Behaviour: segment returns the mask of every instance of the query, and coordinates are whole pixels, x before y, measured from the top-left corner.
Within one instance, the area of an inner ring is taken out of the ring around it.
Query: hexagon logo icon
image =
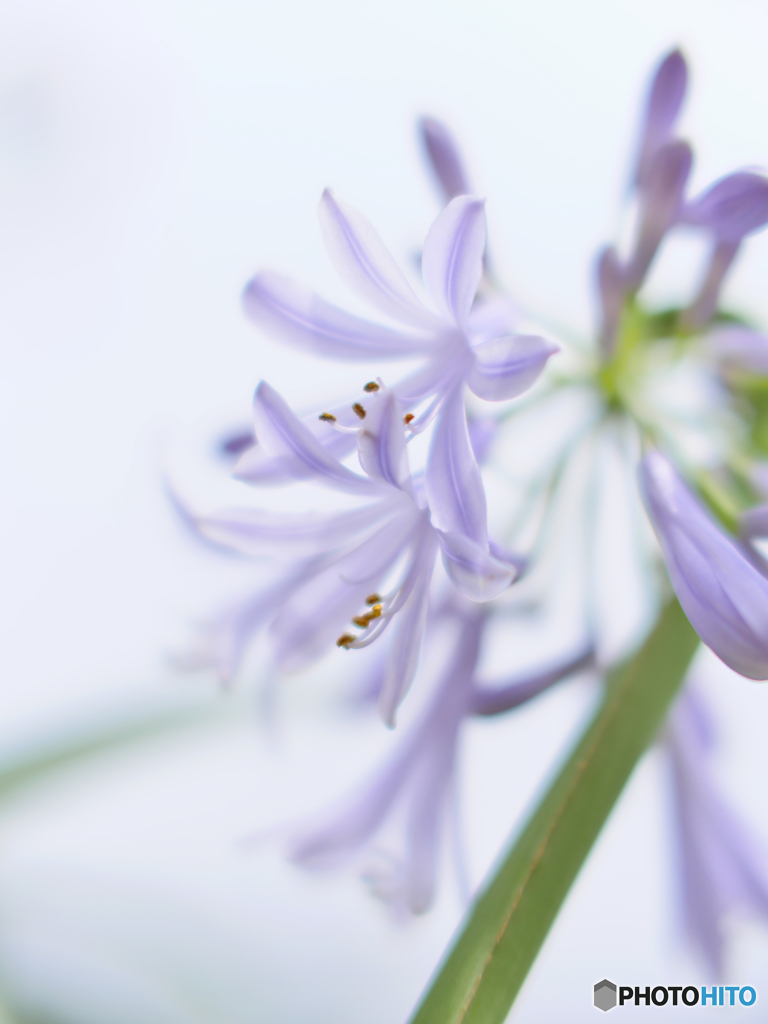
[[[617,1003],[617,986],[605,978],[594,986],[594,1006],[603,1011],[607,1011],[615,1007]]]

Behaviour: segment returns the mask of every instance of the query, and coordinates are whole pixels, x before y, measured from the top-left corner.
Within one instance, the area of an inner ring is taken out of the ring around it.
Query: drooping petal
[[[487,546],[487,511],[485,494],[480,473],[471,446],[464,407],[462,387],[454,389],[443,404],[433,436],[426,474],[427,495],[433,524],[437,529],[449,533],[463,534],[478,544]]]
[[[657,69],[649,93],[641,134],[641,142],[635,179],[637,184],[642,184],[647,173],[649,164],[658,149],[671,138],[672,131],[684,99],[687,85],[687,68],[685,60],[680,50],[676,48],[666,56]]]
[[[468,386],[478,397],[493,401],[513,398],[527,391],[540,375],[548,359],[559,350],[559,346],[536,335],[514,335],[485,342],[474,348],[475,361],[467,380]]]
[[[484,202],[471,196],[460,196],[453,199],[432,224],[425,240],[422,258],[422,268],[425,284],[442,316],[464,328],[483,272],[483,257],[487,235]]]
[[[327,553],[339,547],[351,544],[361,533],[373,531],[383,518],[394,513],[395,507],[391,501],[386,500],[351,511],[331,513],[290,513],[244,507],[223,510],[213,515],[197,518],[197,528],[205,537],[243,553],[251,555],[263,555],[289,559]]]
[[[261,446],[266,453],[296,467],[296,478],[314,478],[334,488],[352,493],[372,494],[375,486],[371,481],[350,471],[334,458],[293,412],[283,398],[263,380],[256,389],[253,406],[255,431]]]
[[[439,185],[446,203],[456,196],[470,194],[472,190],[469,185],[459,148],[447,127],[440,121],[431,117],[422,117],[418,123],[419,132],[427,160]]]
[[[432,347],[430,336],[419,331],[403,332],[370,322],[345,312],[289,278],[268,270],[259,274],[248,283],[243,294],[244,309],[251,320],[271,335],[300,349],[322,357],[347,360],[398,359],[418,354]]]
[[[471,708],[473,714],[481,716],[491,716],[508,711],[537,696],[556,683],[591,667],[594,663],[594,645],[591,641],[577,654],[558,664],[549,666],[531,675],[516,678],[506,683],[482,686],[474,685]]]
[[[331,191],[326,188],[320,203],[320,220],[328,252],[339,274],[360,296],[387,315],[410,326],[430,330],[436,327],[436,319],[418,298],[370,222],[354,208],[337,200]]]
[[[736,242],[765,226],[768,221],[768,178],[756,173],[743,171],[734,173],[719,180],[702,195],[688,204],[683,213],[683,222],[709,229],[722,242]]]
[[[728,665],[741,674],[754,679],[768,679],[768,581],[749,560],[736,543],[729,539],[684,484],[668,460],[658,452],[651,452],[640,462],[639,477],[645,505],[659,540],[673,587],[686,614],[701,639]]]
[[[412,493],[411,477],[406,447],[404,419],[396,394],[387,388],[370,395],[366,402],[366,415],[358,434],[358,451],[361,465],[371,479],[382,481],[409,494]]]
[[[461,533],[445,533],[438,531],[438,537],[442,551],[445,569],[452,581],[466,598],[473,601],[482,602],[495,598],[510,586],[518,576],[518,567],[502,561],[490,553],[487,546],[481,545]]]

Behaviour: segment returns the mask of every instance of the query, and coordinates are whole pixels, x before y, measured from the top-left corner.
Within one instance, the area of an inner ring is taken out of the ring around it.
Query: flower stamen
[[[352,405],[352,409],[355,413],[361,420],[365,418],[366,414],[366,411],[363,406],[359,403],[355,403]]]
[[[368,393],[376,392],[380,390],[380,386],[376,381],[372,381],[365,384],[363,390]]]
[[[355,641],[355,637],[347,633],[343,633],[336,641],[336,646],[342,648],[349,649],[349,645]]]

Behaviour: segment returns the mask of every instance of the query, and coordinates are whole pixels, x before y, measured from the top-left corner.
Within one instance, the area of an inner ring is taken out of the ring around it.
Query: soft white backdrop
[[[333,720],[316,704],[309,684],[292,684],[286,723],[276,742],[258,727],[250,696],[219,699],[210,680],[179,678],[167,668],[167,654],[187,623],[243,579],[238,569],[194,548],[165,506],[160,473],[169,464],[214,495],[213,472],[196,465],[218,429],[246,420],[253,386],[265,376],[297,403],[344,392],[360,375],[282,352],[249,327],[238,308],[241,285],[264,264],[290,272],[337,301],[349,302],[324,258],[315,213],[325,185],[366,212],[403,260],[416,248],[437,209],[415,145],[414,117],[425,110],[448,119],[466,147],[477,189],[487,196],[492,243],[499,267],[520,301],[549,321],[588,331],[591,316],[590,259],[598,244],[615,233],[639,105],[649,70],[669,45],[682,43],[694,71],[683,127],[696,146],[695,186],[743,164],[768,166],[768,8],[757,2],[628,0],[621,2],[233,2],[3,0],[0,10],[0,435],[3,473],[0,751],[143,705],[229,702],[232,719],[85,766],[18,798],[0,817],[0,975],[11,998],[43,1019],[83,1024],[213,1021],[392,1024],[404,1020],[458,919],[461,905],[448,880],[436,911],[411,925],[393,925],[352,876],[309,878],[283,863],[270,845],[247,854],[238,843],[244,833],[334,797],[386,742],[376,729]],[[674,882],[662,765],[653,754],[638,770],[565,907],[513,1014],[520,1023],[592,1020],[591,984],[605,976],[635,984],[701,983],[707,975],[676,936]],[[588,694],[577,687],[548,697],[513,721],[474,726],[468,736],[464,793],[473,878],[478,879],[586,710]],[[765,788],[768,690],[711,665],[703,670],[723,727],[722,775],[726,789],[768,840]],[[768,237],[751,242],[729,284],[728,300],[768,322]],[[768,934],[747,924],[734,929],[729,976],[768,995]],[[689,279],[681,255],[669,252],[652,286],[660,300],[681,295]]]

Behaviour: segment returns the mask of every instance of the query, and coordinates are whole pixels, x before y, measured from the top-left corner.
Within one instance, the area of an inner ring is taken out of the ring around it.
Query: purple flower
[[[501,298],[473,305],[482,273],[486,234],[484,202],[467,195],[454,198],[432,224],[424,244],[422,263],[424,281],[435,308],[430,310],[416,295],[371,224],[357,211],[338,200],[326,189],[319,208],[326,245],[338,272],[359,296],[399,326],[389,327],[348,314],[279,274],[264,272],[256,276],[245,288],[244,303],[248,316],[269,333],[312,354],[344,360],[401,359],[406,356],[422,359],[422,369],[393,388],[407,409],[431,397],[434,402],[411,426],[413,433],[425,426],[443,400],[464,382],[480,397],[494,401],[516,397],[532,385],[557,346],[537,336],[514,334],[510,305]]]
[[[707,348],[727,374],[729,370],[735,369],[763,376],[768,376],[768,336],[741,326],[723,327],[709,335]]]
[[[453,602],[444,614],[454,627],[454,643],[446,668],[420,718],[403,735],[389,761],[335,812],[324,816],[317,825],[295,832],[289,844],[289,858],[309,868],[333,868],[370,854],[376,840],[398,811],[405,820],[404,851],[384,867],[370,868],[365,872],[375,891],[398,909],[417,914],[427,911],[434,899],[441,843],[447,831],[448,818],[455,799],[454,786],[461,723],[469,716],[501,714],[531,699],[556,682],[592,665],[592,645],[577,655],[536,674],[493,686],[478,684],[476,676],[487,612],[481,607]]]
[[[278,665],[287,671],[303,667],[334,645],[352,649],[370,644],[395,620],[395,635],[379,698],[380,714],[389,725],[410,684],[418,663],[427,611],[429,588],[437,552],[441,549],[448,574],[468,598],[481,601],[496,596],[516,578],[519,565],[499,552],[492,553],[486,529],[484,492],[472,451],[463,411],[454,406],[461,396],[450,395],[435,432],[434,451],[426,481],[413,481],[409,470],[402,413],[395,393],[379,386],[357,410],[364,419],[356,435],[363,476],[348,469],[323,446],[268,384],[261,382],[254,397],[254,423],[261,450],[294,479],[307,479],[368,500],[362,507],[331,513],[279,513],[251,508],[237,508],[194,520],[203,537],[251,556],[268,556],[288,562],[286,575],[239,609],[231,609],[216,628],[223,669],[231,672],[252,631],[269,622]],[[340,631],[350,621],[363,632],[359,635]],[[396,581],[387,593],[379,593],[394,575]],[[427,491],[435,497],[427,504]]]
[[[682,481],[669,461],[657,450],[646,455],[640,464],[639,479],[645,505],[659,541],[674,590],[689,620],[703,641],[729,666],[744,676],[762,680],[768,678],[768,580],[753,563],[747,550],[726,535]]]
[[[724,944],[721,926],[727,914],[737,909],[768,921],[768,880],[764,857],[738,817],[717,792],[711,776],[711,754],[714,743],[713,723],[698,692],[687,686],[674,707],[667,729],[667,745],[671,758],[677,819],[680,842],[684,917],[689,937],[701,951],[716,976],[722,976]]]
[[[713,238],[713,248],[699,293],[686,314],[686,320],[692,326],[699,326],[707,322],[716,309],[722,282],[736,255],[743,239],[768,224],[768,179],[753,172],[743,171],[726,176],[717,182],[701,196],[686,206],[680,221],[707,230]]]
[[[638,188],[645,188],[654,161],[660,149],[672,140],[672,134],[686,93],[688,73],[685,60],[680,50],[675,48],[662,60],[654,76],[649,93],[641,131],[639,151],[634,181]]]

